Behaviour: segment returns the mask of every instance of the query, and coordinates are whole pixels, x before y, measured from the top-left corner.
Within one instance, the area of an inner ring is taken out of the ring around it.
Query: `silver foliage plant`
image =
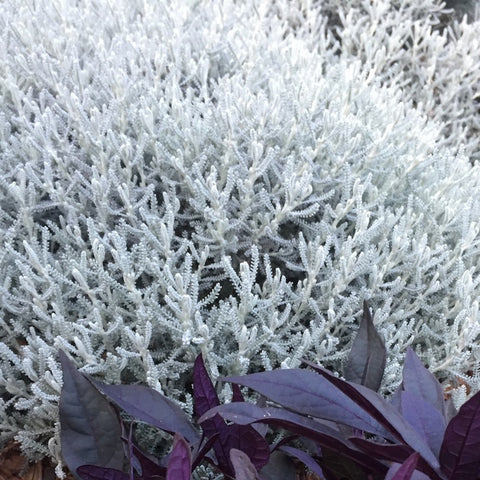
[[[1,4],[0,95],[0,440],[18,439],[29,458],[53,457],[61,474],[57,409],[62,380],[56,353],[62,347],[84,371],[110,383],[142,382],[170,396],[192,414],[190,391],[192,361],[201,351],[213,376],[299,366],[302,356],[338,370],[345,359],[366,298],[374,310],[376,327],[384,335],[389,355],[382,390],[386,394],[397,386],[405,352],[410,345],[445,384],[460,378],[474,391],[480,390],[480,326],[478,298],[480,290],[479,203],[480,170],[472,160],[478,156],[478,100],[467,92],[479,84],[478,51],[471,46],[478,23],[453,21],[448,34],[437,34],[430,23],[446,13],[436,2],[390,2],[352,2],[351,11],[341,13],[341,2],[241,1],[169,2],[86,0],[5,1]],[[407,29],[418,34],[412,43],[396,44]],[[457,404],[464,402],[468,390],[463,386],[453,390]],[[460,67],[459,82],[448,78]]]

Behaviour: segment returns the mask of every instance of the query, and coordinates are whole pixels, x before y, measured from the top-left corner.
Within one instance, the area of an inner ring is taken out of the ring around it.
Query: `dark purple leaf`
[[[235,384],[233,384],[232,387],[233,393],[232,402],[243,402],[244,400],[244,398],[242,394],[239,386]]]
[[[323,478],[324,474],[320,466],[310,455],[303,451],[293,447],[289,446],[283,446],[279,449],[285,452],[298,459],[314,473],[321,478]]]
[[[359,437],[350,437],[349,441],[355,446],[374,457],[379,459],[402,463],[414,452],[412,448],[407,445],[401,444],[379,443]]]
[[[413,474],[417,466],[420,457],[418,453],[414,453],[408,457],[403,463],[390,480],[411,480]]]
[[[218,406],[220,403],[215,389],[206,369],[201,355],[198,355],[194,363],[194,406],[195,414],[199,417],[212,408]],[[205,422],[202,426],[203,431],[207,437],[209,437],[217,432],[216,423],[213,418],[211,421]]]
[[[220,470],[231,476],[234,472],[230,457],[230,450],[234,448],[242,451],[249,456],[251,462],[259,470],[268,462],[270,451],[268,444],[261,435],[252,426],[232,425],[227,425],[223,419],[218,415],[210,418],[201,425],[207,439],[218,433],[218,437],[213,446]],[[207,372],[200,354],[195,361],[194,368],[194,403],[195,413],[199,417],[212,408],[219,405],[219,400],[212,382]],[[234,402],[239,405],[245,402]]]
[[[356,336],[353,342],[344,371],[344,375],[347,381],[363,385],[375,391],[379,389],[383,377],[386,361],[386,351],[383,339],[375,328],[372,315],[366,302],[364,300],[363,307],[363,316]]]
[[[63,375],[63,385],[59,402],[60,434],[62,454],[64,460],[70,471],[76,475],[77,467],[87,464],[118,469],[122,467],[124,456],[120,423],[116,412],[106,399],[94,388],[90,382],[82,373],[78,371],[73,363],[62,350],[59,350],[59,357],[61,362]]]
[[[194,443],[200,439],[200,435],[193,426],[188,417],[177,404],[163,395],[149,387],[138,385],[109,385],[94,381],[95,387],[128,414],[153,426],[173,434],[178,432],[191,443]]]
[[[296,472],[296,468],[290,457],[279,451],[275,451],[271,453],[269,463],[263,467],[259,473],[261,480],[296,480],[297,477]]]
[[[166,480],[190,480],[191,472],[191,454],[190,449],[185,439],[180,434],[175,434],[175,436],[173,448],[169,458],[167,469]]]
[[[329,480],[365,480],[372,477],[372,472],[359,467],[359,465],[344,457],[341,453],[333,452],[325,448],[322,448],[322,457],[318,460],[320,461],[322,470],[326,479]]]
[[[192,468],[193,472],[197,466],[206,458],[209,460],[212,460],[208,454],[212,448],[214,443],[219,435],[218,433],[207,439],[203,444],[198,444],[196,449],[194,450],[193,455]]]
[[[166,467],[160,465],[138,449],[134,444],[133,447],[133,452],[135,457],[140,465],[141,469],[142,475],[143,480],[148,480],[158,478],[164,478],[166,474]]]
[[[235,476],[235,480],[256,480],[257,476],[257,471],[255,467],[250,460],[249,456],[240,450],[233,448],[230,451],[230,460],[232,464],[234,471]]]
[[[401,410],[403,417],[422,437],[430,447],[434,454],[438,457],[445,431],[446,425],[445,418],[431,403],[427,402],[416,394],[408,391],[401,392]]]
[[[332,452],[337,452],[368,469],[384,474],[388,469],[374,458],[355,449],[353,445],[342,436],[335,425],[329,422],[324,422],[320,420],[313,420],[309,418],[283,409],[271,407],[262,408],[252,404],[244,402],[227,404],[216,407],[199,419],[200,424],[205,418],[210,418],[218,414],[228,420],[242,425],[246,425],[256,422],[271,424],[285,429],[292,433],[311,439],[323,447],[328,447]]]
[[[341,390],[366,411],[390,432],[396,438],[411,446],[415,452],[416,450],[428,462],[435,471],[439,471],[439,463],[437,458],[433,453],[428,445],[425,441],[401,415],[397,408],[392,405],[377,393],[363,386],[344,381],[336,377],[325,369],[305,361],[309,365]],[[389,435],[384,438],[391,438]]]
[[[447,426],[440,452],[440,459],[442,470],[447,476],[449,480],[475,480],[480,477],[480,391],[462,405],[458,413],[450,422]]]
[[[127,474],[119,470],[111,468],[102,467],[94,465],[82,465],[76,469],[78,475],[84,480],[129,480],[130,478],[129,474]]]
[[[341,391],[327,379],[311,371],[300,369],[287,369],[263,372],[242,376],[228,377],[223,380],[249,387],[277,403],[302,414],[342,423],[372,433],[383,435],[389,435],[384,427],[366,411]]]
[[[412,448],[407,445],[401,444],[390,444],[386,443],[382,444],[368,440],[363,439],[356,437],[349,438],[351,443],[361,449],[366,453],[378,459],[388,460],[401,464],[411,455],[415,453]],[[441,480],[442,478],[421,456],[417,468],[426,474],[428,474],[430,480]]]
[[[414,394],[433,405],[442,415],[445,419],[445,404],[443,388],[433,374],[425,367],[412,349],[408,348],[406,353],[403,371],[403,377],[402,384],[403,390],[410,392]]]

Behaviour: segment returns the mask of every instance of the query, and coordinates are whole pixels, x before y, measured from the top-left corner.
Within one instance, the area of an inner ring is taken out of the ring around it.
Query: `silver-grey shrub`
[[[1,4],[0,93],[0,440],[17,438],[30,458],[49,456],[56,460],[61,474],[57,406],[62,380],[55,352],[62,347],[84,371],[108,382],[143,382],[175,399],[191,414],[191,367],[196,354],[203,353],[213,376],[298,365],[302,356],[340,370],[360,317],[363,298],[374,308],[376,325],[385,337],[389,356],[382,390],[387,393],[397,385],[406,346],[414,346],[428,366],[447,383],[457,374],[475,391],[480,388],[478,295],[480,290],[479,203],[480,172],[467,155],[456,154],[455,138],[449,144],[440,115],[431,120],[394,81],[389,84],[368,70],[361,58],[339,55],[339,43],[321,12],[308,2],[264,1],[155,2],[91,0],[6,1]],[[457,403],[465,399],[465,388],[455,390]]]

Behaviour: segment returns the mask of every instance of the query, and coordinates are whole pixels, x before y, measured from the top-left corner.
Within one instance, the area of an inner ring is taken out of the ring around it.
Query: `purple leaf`
[[[78,371],[73,363],[62,350],[58,350],[63,374],[63,385],[59,402],[60,434],[62,454],[64,460],[69,469],[76,476],[77,467],[88,464],[117,469],[122,468],[124,456],[123,445],[121,439],[121,431],[120,422],[115,411],[108,401],[94,388],[90,382],[82,373]]]
[[[414,453],[408,457],[398,469],[390,478],[388,473],[386,478],[388,478],[391,480],[411,480],[416,467],[420,457],[418,453]]]
[[[415,453],[412,448],[407,445],[401,444],[382,444],[356,437],[349,438],[351,443],[361,449],[366,453],[376,458],[401,463],[405,461],[409,456]],[[430,480],[440,480],[443,478],[421,457],[420,457],[417,468],[426,474]]]
[[[202,444],[197,444],[197,445],[193,453],[194,458],[192,462],[192,471],[194,471],[197,466],[206,458],[211,459],[208,453],[209,453],[212,448],[214,443],[220,434],[216,433],[211,437],[206,439],[206,441]]]
[[[350,437],[349,441],[355,446],[374,457],[379,459],[402,463],[414,452],[412,448],[407,445],[401,444],[378,443],[373,441],[358,437]]]
[[[443,388],[433,374],[425,367],[412,349],[408,347],[405,359],[403,371],[403,379],[402,384],[403,390],[408,391],[414,394],[433,405],[445,418],[445,404]]]
[[[166,474],[166,469],[164,466],[160,465],[154,461],[142,452],[133,444],[133,451],[134,455],[141,467],[142,475],[143,480],[147,480],[157,478],[164,478]]]
[[[340,389],[354,401],[364,408],[367,411],[396,438],[410,446],[421,455],[431,466],[437,472],[439,468],[439,461],[423,438],[413,429],[407,421],[403,419],[397,408],[392,405],[375,392],[363,386],[344,381],[336,377],[326,370],[309,362],[305,361],[319,373]]]
[[[201,355],[198,355],[194,363],[194,410],[197,417],[201,417],[208,410],[220,404],[216,391],[206,369]],[[214,420],[203,423],[202,428],[206,436],[209,437],[217,432],[216,424]]]
[[[259,470],[268,462],[270,451],[268,444],[262,436],[252,426],[232,425],[227,425],[221,417],[217,415],[208,419],[202,424],[202,428],[208,439],[215,434],[219,434],[213,445],[219,468],[228,475],[233,475],[234,471],[230,456],[230,450],[234,448],[242,451],[247,454],[255,467]],[[194,370],[194,401],[195,413],[199,417],[212,408],[219,405],[219,400],[212,382],[207,372],[201,354],[195,359]],[[245,402],[234,402],[239,405]]]
[[[324,474],[320,466],[310,455],[303,451],[293,447],[287,446],[283,446],[279,449],[285,452],[298,459],[314,473],[321,478],[323,478]]]
[[[462,405],[458,413],[450,422],[447,426],[440,452],[440,461],[443,471],[449,480],[475,480],[480,477],[480,391]]]
[[[363,307],[363,316],[356,336],[353,342],[344,371],[344,375],[346,380],[363,385],[375,391],[379,389],[383,377],[386,361],[386,349],[382,338],[375,328],[367,303],[364,300]]]
[[[200,439],[200,435],[193,426],[188,417],[177,404],[158,392],[148,387],[140,385],[109,385],[95,381],[94,386],[128,414],[153,426],[173,434],[178,432],[191,443],[194,443]]]
[[[233,403],[219,406],[214,408],[199,419],[199,423],[218,414],[228,420],[243,425],[259,422],[270,424],[283,428],[294,434],[309,438],[323,447],[328,447],[331,451],[339,453],[345,457],[366,468],[381,473],[386,473],[387,467],[370,456],[358,451],[353,445],[342,436],[335,425],[330,423],[311,419],[283,409],[271,407],[262,408],[247,402],[243,403]]]
[[[185,439],[180,434],[175,434],[175,436],[173,448],[169,458],[166,476],[166,480],[190,480],[191,472],[191,454],[190,449]]]
[[[230,460],[233,466],[235,476],[235,480],[257,480],[257,471],[255,467],[250,460],[249,456],[240,450],[233,448],[230,451]]]
[[[422,398],[407,390],[401,393],[401,410],[403,417],[425,440],[437,457],[438,457],[445,431],[446,425],[445,418],[431,403],[427,402]]]
[[[301,369],[290,369],[286,370],[276,370],[251,374],[249,375],[224,378],[223,380],[249,387],[285,407],[300,413],[341,423],[372,433],[383,435],[389,435],[384,427],[367,412],[328,380],[313,372]]]
[[[84,480],[129,480],[130,478],[129,474],[127,474],[119,470],[111,468],[101,467],[94,465],[82,465],[76,469],[78,475]]]
[[[370,480],[372,477],[372,472],[359,467],[359,465],[351,462],[350,459],[346,458],[342,455],[324,448],[322,448],[322,455],[320,459],[321,467],[326,479],[327,480]]]
[[[234,384],[232,386],[233,393],[232,402],[243,402],[244,400],[244,398],[238,385]]]

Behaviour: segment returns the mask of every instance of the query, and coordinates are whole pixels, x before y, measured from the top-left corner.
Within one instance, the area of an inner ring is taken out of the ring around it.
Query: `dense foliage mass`
[[[231,403],[222,406],[200,354],[195,361],[193,372],[193,391],[197,426],[168,398],[147,387],[135,385],[108,385],[94,381],[77,371],[64,352],[59,351],[65,380],[60,400],[61,439],[63,456],[72,473],[80,480],[185,480],[206,478],[205,465],[223,474],[225,479],[246,480],[296,480],[298,476],[294,458],[321,480],[480,480],[480,391],[456,412],[450,399],[445,399],[441,385],[423,365],[411,349],[407,350],[401,385],[388,402],[371,387],[380,384],[384,371],[386,350],[381,337],[375,329],[368,307],[365,303],[363,318],[350,352],[345,375],[347,381],[339,379],[326,370],[308,362],[317,373],[300,369],[283,369],[221,379],[233,383],[234,395]],[[135,445],[133,433],[138,420],[175,435],[173,446],[167,456],[150,458]],[[262,394],[256,405],[245,401],[238,385],[247,386]],[[269,426],[289,433],[269,446]],[[116,414],[121,410],[128,414],[129,420],[127,424]],[[295,439],[297,447],[290,445]]]
[[[109,384],[142,383],[167,396],[193,415],[192,364],[201,352],[212,378],[299,366],[302,357],[340,372],[361,316],[363,299],[369,301],[387,349],[381,393],[392,393],[398,386],[405,353],[410,346],[445,385],[450,382],[457,407],[479,390],[480,198],[471,194],[480,188],[479,151],[479,22],[475,12],[462,21],[433,1],[366,1],[216,0],[198,1],[88,0],[7,0],[0,3],[0,309],[0,442],[17,438],[30,458],[49,456],[61,466],[58,402],[63,380],[56,352],[63,348],[82,371]],[[218,394],[223,402],[231,397],[233,390],[227,383]]]

